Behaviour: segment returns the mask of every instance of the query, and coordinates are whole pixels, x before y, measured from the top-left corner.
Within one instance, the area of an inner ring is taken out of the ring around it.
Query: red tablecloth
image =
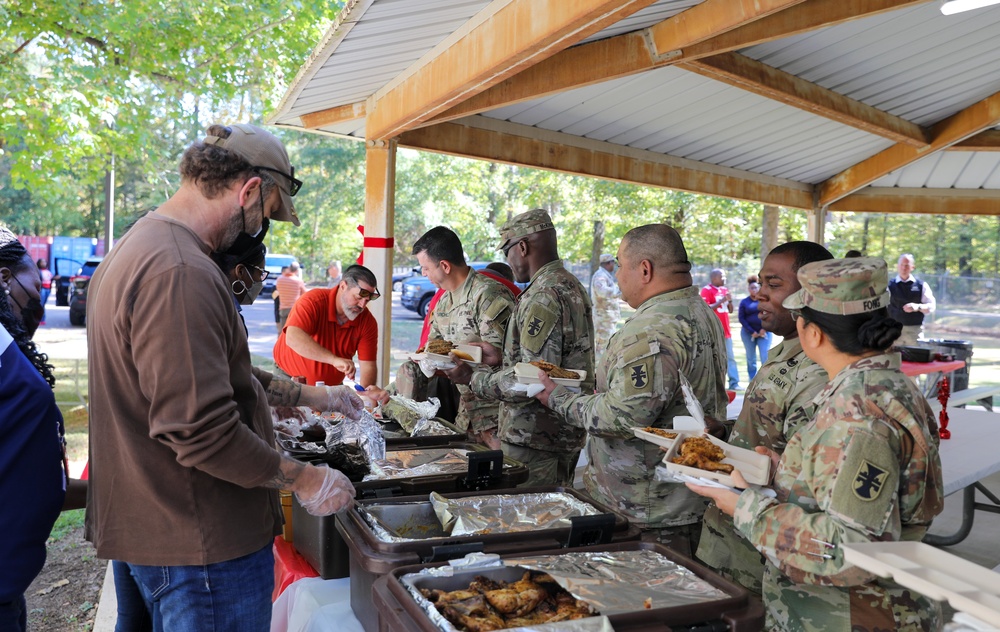
[[[911,377],[933,373],[949,373],[962,368],[966,365],[965,360],[955,360],[951,361],[937,361],[924,363],[901,361],[901,369],[903,373]]]
[[[308,577],[318,577],[319,575],[303,557],[296,551],[291,543],[285,541],[282,537],[278,535],[275,539],[273,548],[275,561],[275,574],[274,591],[272,595],[272,601],[276,600],[285,589],[293,582]]]

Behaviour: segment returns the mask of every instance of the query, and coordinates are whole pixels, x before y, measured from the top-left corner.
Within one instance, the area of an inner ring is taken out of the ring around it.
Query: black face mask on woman
[[[21,313],[22,325],[31,338],[37,330],[44,315],[44,308],[39,298],[29,298],[26,305],[22,305],[11,293],[9,297],[17,306]],[[27,290],[15,275],[13,278],[27,295]]]

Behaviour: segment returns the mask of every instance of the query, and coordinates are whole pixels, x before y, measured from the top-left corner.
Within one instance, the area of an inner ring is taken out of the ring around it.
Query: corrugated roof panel
[[[893,172],[873,182],[870,186],[877,187],[926,188],[991,189],[1000,188],[1000,156],[995,152],[972,152],[948,151],[935,154],[915,162],[902,169]]]
[[[939,121],[1000,90],[1000,8],[991,8],[950,16],[941,15],[937,1],[919,5],[744,49],[741,53],[822,86],[922,125]]]
[[[346,36],[333,49],[312,78],[296,97],[280,120],[285,120],[316,111],[364,100],[408,68],[490,4],[490,0],[375,0]]]
[[[676,68],[666,67],[639,76],[627,77],[488,112],[485,116],[700,161],[782,177],[795,172],[803,182],[820,181],[891,145],[889,141],[806,112]]]
[[[700,4],[705,0],[660,0],[582,41],[584,43],[643,29],[654,25],[694,6]]]

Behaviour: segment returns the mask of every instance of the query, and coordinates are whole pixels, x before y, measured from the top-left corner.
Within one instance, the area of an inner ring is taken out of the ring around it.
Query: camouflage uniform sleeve
[[[898,516],[895,491],[898,483],[898,466],[890,442],[857,424],[839,423],[831,426],[806,445],[799,435],[790,443],[779,469],[797,469],[799,473],[790,493],[798,499],[798,504],[769,498],[753,489],[745,490],[738,500],[734,516],[734,525],[752,544],[793,581],[801,583],[841,586],[859,585],[873,580],[873,575],[845,562],[840,543],[895,539],[890,532],[898,529],[893,518]],[[801,450],[801,464],[785,462],[788,455],[794,458]]]
[[[815,398],[828,382],[829,378],[827,372],[819,365],[811,364],[797,373],[795,384],[789,398],[792,403],[787,412],[783,424],[783,433],[786,442],[790,440],[798,430],[814,418],[817,411]]]
[[[476,395],[511,403],[521,403],[534,400],[521,393],[512,392],[511,388],[518,382],[514,374],[514,364],[520,362],[530,362],[536,360],[544,360],[559,366],[563,365],[562,350],[564,346],[562,325],[563,320],[562,305],[555,288],[548,288],[535,293],[529,306],[511,317],[520,319],[518,350],[516,357],[505,357],[505,367],[499,370],[477,369],[472,378],[470,386]]]
[[[595,279],[593,288],[594,290],[595,298],[608,299],[612,298],[614,294],[614,288],[609,278],[604,275],[600,275]]]
[[[608,371],[608,391],[590,395],[574,394],[562,387],[557,387],[550,396],[550,407],[574,426],[583,428],[593,434],[608,437],[633,438],[633,428],[649,426],[660,417],[664,407],[672,404],[679,388],[678,378],[679,370],[673,353],[661,353],[660,342],[638,335],[623,351],[620,361]]]
[[[479,334],[483,341],[489,343],[499,350],[503,350],[504,337],[508,322],[514,312],[514,300],[507,291],[486,294],[481,297],[482,304],[477,312],[482,315],[479,321]]]

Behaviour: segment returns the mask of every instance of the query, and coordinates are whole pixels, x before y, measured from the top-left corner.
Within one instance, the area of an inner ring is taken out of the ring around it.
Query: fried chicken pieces
[[[575,598],[545,573],[526,571],[521,580],[514,582],[497,581],[483,576],[476,576],[467,589],[448,592],[435,589],[421,589],[421,593],[434,604],[438,611],[460,630],[471,632],[485,632],[595,616],[588,604]]]
[[[670,460],[674,463],[714,472],[732,473],[734,466],[720,462],[726,457],[721,448],[704,437],[700,436],[686,438],[680,446],[679,455]]]
[[[474,359],[470,354],[457,349],[455,344],[449,341],[442,339],[433,339],[428,341],[427,345],[418,349],[417,353],[424,352],[437,355],[447,355],[452,352],[458,357],[464,360],[473,361]]]
[[[547,361],[538,360],[530,362],[530,364],[546,372],[551,378],[562,379],[580,379],[580,376],[578,372],[561,368]]]

